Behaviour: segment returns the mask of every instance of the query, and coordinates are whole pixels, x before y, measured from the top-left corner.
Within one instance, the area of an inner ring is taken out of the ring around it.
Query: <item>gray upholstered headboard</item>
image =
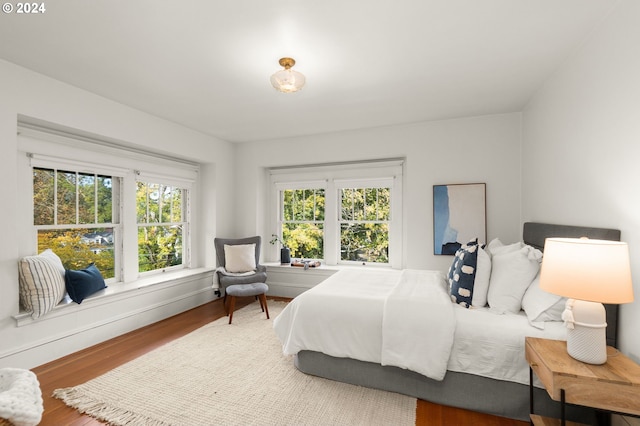
[[[528,244],[543,251],[545,239],[552,237],[577,238],[584,237],[595,239],[620,241],[621,233],[619,230],[612,229],[551,224],[528,222],[523,225],[523,241]],[[604,304],[607,314],[607,345],[617,347],[618,305],[612,305]]]

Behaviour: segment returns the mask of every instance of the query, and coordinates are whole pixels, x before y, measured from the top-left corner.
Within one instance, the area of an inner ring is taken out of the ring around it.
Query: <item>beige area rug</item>
[[[342,383],[303,374],[294,367],[292,357],[283,356],[279,342],[272,328],[273,320],[285,306],[284,302],[269,301],[271,320],[267,320],[256,302],[234,313],[233,324],[229,325],[226,317],[211,323],[86,383],[75,387],[55,390],[54,395],[73,408],[114,425],[393,425],[415,425],[416,398]]]

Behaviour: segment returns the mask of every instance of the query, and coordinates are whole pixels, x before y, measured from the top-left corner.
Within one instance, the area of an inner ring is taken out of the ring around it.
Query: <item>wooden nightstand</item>
[[[553,400],[560,401],[562,405],[561,421],[564,425],[564,403],[576,404],[613,412],[640,416],[640,366],[612,347],[607,347],[608,359],[604,365],[592,365],[575,360],[567,354],[566,342],[538,338],[526,337],[525,346],[525,355],[531,369],[538,377]],[[531,422],[536,425],[558,424],[558,421],[533,414],[533,396],[531,396]],[[530,383],[531,390],[534,385]]]

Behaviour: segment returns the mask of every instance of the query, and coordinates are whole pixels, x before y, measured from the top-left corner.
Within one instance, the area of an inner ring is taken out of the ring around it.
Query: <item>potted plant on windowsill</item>
[[[280,256],[281,264],[291,264],[290,250],[284,243],[277,234],[272,234],[272,239],[270,240],[270,244],[273,244],[280,243],[281,247],[280,252]]]

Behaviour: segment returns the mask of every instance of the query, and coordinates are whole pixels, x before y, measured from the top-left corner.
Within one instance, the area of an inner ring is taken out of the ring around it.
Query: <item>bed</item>
[[[436,403],[521,420],[529,420],[529,370],[524,357],[524,335],[564,340],[566,333],[563,323],[556,318],[547,322],[544,313],[533,320],[530,301],[528,311],[511,312],[495,311],[498,306],[465,308],[463,302],[451,303],[449,275],[436,271],[371,269],[348,269],[340,272],[294,299],[274,322],[274,328],[283,345],[283,352],[294,356],[295,367],[305,373],[343,382],[405,394]],[[546,237],[586,237],[599,239],[620,240],[619,230],[547,224],[529,222],[524,224],[521,247],[525,247],[530,258],[542,248]],[[555,415],[560,411],[559,405],[550,399],[537,382],[534,389],[537,413]],[[607,344],[616,347],[617,305],[607,305]],[[567,415],[570,419],[587,423],[595,423],[595,412],[582,407],[569,407]],[[508,256],[495,257],[496,249],[493,257],[494,271],[498,276],[497,261]],[[528,287],[533,289],[536,277],[530,277]]]

